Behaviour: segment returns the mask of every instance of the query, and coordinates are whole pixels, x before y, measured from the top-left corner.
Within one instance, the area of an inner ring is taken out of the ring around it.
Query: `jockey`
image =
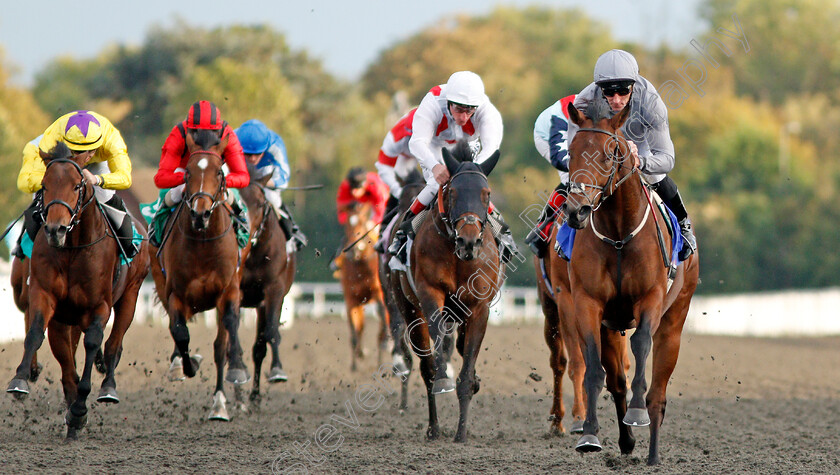
[[[412,134],[412,124],[417,108],[414,108],[402,117],[386,135],[379,153],[378,159],[375,165],[382,182],[390,188],[390,196],[385,207],[384,216],[389,216],[397,206],[402,190],[400,179],[406,179],[411,172],[417,168],[417,159],[409,152],[409,144]]]
[[[93,111],[77,110],[60,117],[47,128],[43,134],[25,145],[23,152],[23,163],[17,179],[17,188],[26,193],[36,193],[36,198],[25,212],[24,226],[29,236],[33,241],[41,225],[40,214],[36,212],[37,196],[41,189],[46,166],[39,152],[47,153],[59,142],[64,142],[76,157],[82,156],[84,167],[82,171],[85,180],[94,185],[94,195],[105,211],[118,237],[118,246],[127,260],[133,258],[139,250],[137,243],[133,242],[134,232],[131,216],[127,212],[122,199],[113,191],[130,188],[132,182],[131,173],[132,168],[126,145],[120,133],[108,119]],[[14,255],[24,257],[19,241]]]
[[[552,223],[556,213],[565,200],[568,189],[568,145],[567,138],[570,121],[568,117],[567,107],[569,103],[575,101],[575,94],[564,97],[543,111],[538,117],[534,126],[534,143],[538,151],[553,167],[557,169],[560,177],[560,183],[552,193],[543,210],[535,228],[531,230],[525,240],[534,254],[542,258],[546,250]]]
[[[372,220],[376,225],[381,224],[389,194],[387,185],[373,172],[366,172],[362,167],[355,167],[350,169],[346,177],[339,186],[336,198],[337,217],[339,224],[344,225],[348,219],[348,212],[355,203],[371,203],[373,210]],[[342,250],[347,243],[342,241],[330,266],[333,271],[338,270],[341,265]]]
[[[186,142],[186,134],[199,130],[215,130],[223,141],[226,137],[229,140],[221,158],[228,169],[225,178],[227,188],[244,188],[249,184],[250,178],[245,162],[242,148],[237,137],[229,125],[222,120],[220,110],[211,102],[202,100],[191,105],[186,119],[174,126],[163,146],[158,172],[154,175],[154,184],[161,189],[168,189],[165,194],[162,205],[156,212],[153,223],[164,214],[168,215],[172,207],[181,202],[185,185],[184,174],[189,158]],[[232,207],[237,214],[237,220],[242,223],[248,223],[246,207],[236,197]],[[160,237],[156,235],[155,226],[150,226],[149,237],[150,243],[157,248],[161,245]]]
[[[282,200],[280,191],[288,185],[290,174],[290,169],[284,142],[278,134],[271,130],[259,120],[252,119],[245,122],[234,131],[239,140],[243,150],[246,161],[256,167],[252,178],[257,179],[270,175],[271,177],[264,188],[265,196],[277,215],[287,240],[294,242],[295,249],[299,250],[307,244],[307,239],[296,224]]]
[[[645,78],[640,76],[636,59],[626,51],[615,49],[602,54],[597,60],[594,70],[594,82],[578,94],[573,104],[579,110],[584,110],[591,101],[605,97],[614,115],[626,107],[630,107],[630,116],[621,128],[629,144],[634,163],[678,219],[681,233],[685,240],[679,255],[680,260],[686,260],[697,248],[696,241],[688,215],[676,185],[667,175],[673,168],[675,163],[673,142],[670,137],[666,106],[652,84]],[[578,127],[573,124],[570,128],[568,141],[571,141]]]
[[[415,217],[428,206],[437,193],[440,186],[448,181],[449,174],[442,157],[442,148],[456,143],[461,139],[468,139],[476,152],[475,163],[481,163],[491,156],[500,146],[503,134],[503,124],[501,115],[485,94],[483,82],[477,74],[469,71],[460,71],[452,74],[446,84],[436,86],[428,92],[417,109],[412,122],[413,133],[409,142],[409,150],[417,159],[423,170],[427,185],[419,194],[406,213],[401,226],[388,250],[402,262],[406,262],[405,243],[420,223],[413,223]],[[489,215],[502,230],[498,238],[503,247],[502,258],[507,262],[518,251],[508,228],[501,216],[491,203]]]

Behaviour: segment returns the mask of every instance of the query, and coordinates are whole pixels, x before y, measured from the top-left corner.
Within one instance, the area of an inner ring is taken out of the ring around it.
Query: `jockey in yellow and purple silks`
[[[62,116],[47,128],[43,134],[26,144],[23,151],[23,162],[17,181],[18,188],[25,193],[38,193],[41,189],[46,166],[40,155],[40,151],[47,153],[59,142],[64,142],[77,159],[82,154],[84,178],[94,185],[94,193],[98,202],[102,204],[117,233],[121,247],[127,259],[133,258],[139,248],[133,241],[134,233],[130,215],[126,211],[122,200],[114,191],[131,187],[131,164],[126,145],[120,133],[108,119],[97,113],[85,110],[78,110]],[[25,213],[24,227],[33,241],[41,224],[35,212],[35,199]],[[16,255],[21,256],[21,250],[16,248]]]

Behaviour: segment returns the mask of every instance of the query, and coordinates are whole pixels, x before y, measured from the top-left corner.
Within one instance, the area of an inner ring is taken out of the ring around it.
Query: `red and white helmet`
[[[447,100],[459,104],[466,106],[477,107],[483,104],[487,98],[485,92],[483,81],[478,75],[470,71],[460,71],[452,74],[447,82],[445,91]]]

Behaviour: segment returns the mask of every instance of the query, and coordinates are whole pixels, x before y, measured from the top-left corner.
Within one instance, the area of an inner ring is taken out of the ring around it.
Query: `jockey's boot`
[[[111,222],[111,225],[115,231],[121,253],[128,259],[132,259],[139,251],[139,244],[134,242],[134,230],[131,217],[126,210],[123,200],[115,193],[109,200],[102,205],[107,219]]]
[[[536,227],[529,232],[525,239],[525,243],[529,246],[530,250],[539,258],[543,258],[547,249],[550,236],[551,225],[558,211],[564,202],[567,194],[567,184],[561,183],[555,189],[546,204],[541,214]]]
[[[679,259],[684,262],[688,257],[696,251],[697,247],[696,238],[694,234],[692,225],[689,218],[687,217],[679,222],[680,227],[680,231],[684,240],[682,248],[679,253]]]
[[[498,210],[494,209],[489,215],[496,223],[492,223],[494,234],[499,242],[501,248],[500,257],[502,261],[506,264],[510,262],[515,255],[519,261],[524,261],[524,257],[519,251],[509,227]]]
[[[409,209],[406,212],[402,222],[399,228],[394,234],[394,238],[388,249],[389,253],[397,257],[400,262],[405,265],[407,261],[407,248],[406,244],[409,236],[413,237],[414,232],[412,221],[417,215]]]
[[[280,224],[286,236],[287,241],[293,241],[296,251],[299,251],[308,244],[308,239],[295,222],[290,211],[286,207],[284,202],[280,206],[287,218],[283,216],[280,217]]]
[[[23,259],[25,256],[21,243],[25,232],[28,236],[30,240],[33,244],[38,231],[43,224],[41,210],[42,203],[41,198],[43,191],[38,189],[33,200],[23,214],[23,228],[17,240],[16,245],[12,253],[16,257]]]

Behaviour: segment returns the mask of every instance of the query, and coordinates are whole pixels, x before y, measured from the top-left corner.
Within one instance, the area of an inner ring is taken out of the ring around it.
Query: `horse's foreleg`
[[[378,338],[378,343],[377,366],[381,366],[383,355],[387,350],[388,344],[389,322],[390,318],[385,305],[384,304],[384,298],[380,289],[375,300],[380,320],[380,326]]]
[[[435,377],[434,390],[435,394],[451,392],[455,390],[455,383],[447,372],[454,346],[455,333],[455,322],[448,319],[445,322],[443,316],[448,314],[447,312],[427,311],[424,315],[435,315],[435,317],[429,319],[428,324],[430,338],[434,347],[433,357],[435,368]]]
[[[217,313],[217,335],[214,341],[214,358],[216,369],[216,385],[214,391],[212,407],[207,420],[229,421],[230,419],[226,406],[226,398],[224,392],[224,375],[228,346],[228,339],[229,333],[224,324],[224,318],[221,313]]]
[[[288,376],[283,369],[279,349],[282,338],[280,331],[280,322],[284,298],[283,294],[277,294],[267,298],[268,303],[266,307],[266,338],[271,348],[272,352],[271,366],[267,376],[267,381],[270,383],[284,382],[288,380]]]
[[[256,309],[257,313],[257,320],[255,341],[252,350],[252,357],[254,364],[254,369],[255,373],[252,390],[249,397],[251,402],[259,403],[261,398],[260,391],[261,367],[264,359],[267,353],[268,337],[266,334],[266,313],[264,303]]]
[[[346,305],[348,322],[350,330],[351,356],[351,371],[357,371],[357,359],[363,358],[363,351],[362,336],[364,328],[364,309],[362,305],[358,303],[347,303]]]
[[[85,350],[85,361],[82,375],[78,385],[78,392],[76,400],[69,407],[65,421],[68,427],[67,439],[75,439],[78,431],[86,425],[88,410],[86,406],[86,400],[91,391],[91,379],[95,357],[97,352],[101,347],[104,336],[103,321],[106,319],[100,316],[110,314],[110,308],[106,306],[107,308],[96,311],[92,322],[85,331],[83,342]]]
[[[688,300],[681,304],[679,300],[665,313],[653,338],[653,352],[655,356],[653,363],[651,387],[647,395],[647,405],[650,418],[650,443],[648,465],[655,465],[659,463],[659,441],[660,429],[664,418],[666,406],[666,393],[667,385],[676,365],[680,348],[682,330],[688,309]]]
[[[638,326],[630,339],[631,347],[635,360],[635,373],[631,384],[632,396],[627,413],[623,420],[625,424],[633,426],[647,426],[650,422],[645,399],[645,395],[647,391],[646,370],[646,362],[652,347],[652,334],[657,330],[653,326],[658,326],[658,318],[652,315],[659,315],[653,311],[647,311],[642,314]]]
[[[174,296],[170,296],[167,308],[167,312],[170,318],[169,332],[173,338],[178,355],[181,359],[183,375],[190,378],[194,377],[197,373],[200,360],[196,354],[196,358],[190,358],[189,351],[190,336],[187,324],[187,320],[190,315],[185,315],[181,309],[181,305],[176,300]],[[170,380],[179,379],[172,373],[177,373],[177,364],[176,356],[173,355],[170,368]]]
[[[24,341],[24,353],[20,364],[17,368],[15,377],[11,380],[7,388],[7,392],[12,393],[16,398],[21,399],[25,398],[29,393],[29,386],[28,382],[31,376],[32,360],[42,344],[45,337],[45,320],[44,313],[39,310],[33,311],[33,317]]]
[[[454,442],[465,442],[467,437],[467,422],[469,406],[473,395],[477,390],[477,384],[475,370],[475,364],[486,330],[489,308],[485,308],[481,311],[473,315],[466,323],[461,323],[466,327],[464,333],[463,358],[463,365],[458,378],[457,387],[457,393],[460,411],[458,426]]]
[[[596,412],[598,400],[604,383],[605,375],[601,360],[601,343],[600,332],[603,310],[598,303],[584,294],[577,294],[573,296],[575,303],[575,316],[577,323],[578,333],[581,337],[583,345],[582,352],[585,364],[584,386],[587,396],[586,418],[583,425],[583,436],[577,441],[576,450],[580,452],[593,452],[600,451],[602,447],[597,437],[599,430],[599,425]]]
[[[623,421],[627,411],[627,386],[623,355],[626,351],[623,342],[623,337],[620,333],[601,327],[602,347],[602,363],[606,372],[606,386],[614,401],[618,421]],[[631,454],[635,446],[635,440],[630,425],[619,422],[619,446],[622,454]]]
[[[76,371],[75,356],[71,327],[53,320],[50,324],[48,335],[49,343],[53,354],[60,366],[62,374],[61,380],[67,409],[78,398],[77,389],[79,378]]]

